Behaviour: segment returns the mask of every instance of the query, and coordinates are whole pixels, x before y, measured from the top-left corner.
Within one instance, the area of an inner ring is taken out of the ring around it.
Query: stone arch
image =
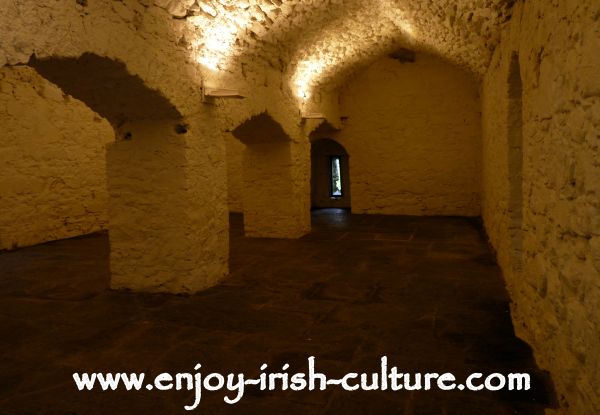
[[[0,217],[0,250],[13,249],[105,230],[108,225],[108,196],[106,182],[106,146],[114,140],[114,131],[110,124],[83,103],[68,96],[59,88],[26,65],[0,67],[0,123],[2,130],[0,137],[0,152],[2,156],[3,173],[0,177],[0,195],[2,210]]]
[[[195,292],[213,285],[226,274],[226,217],[219,218],[220,211],[198,209],[198,197],[215,184],[201,182],[195,178],[202,166],[196,158],[200,155],[191,144],[200,140],[197,120],[184,117],[174,104],[156,89],[148,87],[139,76],[131,74],[124,63],[91,53],[86,53],[78,57],[31,58],[29,64],[44,77],[106,119],[113,126],[117,140],[109,145],[107,152],[107,182],[109,197],[109,224],[111,287],[117,289],[131,289],[140,291]],[[223,241],[210,241],[207,225],[216,223]]]
[[[247,145],[269,142],[283,142],[290,141],[291,137],[287,134],[279,122],[275,121],[268,112],[263,112],[259,114],[252,116],[247,120],[242,123],[233,130],[233,135]]]
[[[169,119],[176,120],[182,118],[181,114],[173,104],[158,91],[147,86],[139,76],[131,74],[123,62],[98,55],[94,53],[87,52],[77,57],[54,57],[39,59],[33,54],[28,63],[32,67],[45,78],[57,85],[66,93],[82,101],[91,109],[109,121],[117,129],[128,121],[143,120]]]
[[[181,25],[160,7],[132,2],[63,2],[41,1],[10,4],[0,19],[3,36],[11,40],[0,53],[0,65],[29,64],[45,77],[107,119],[116,131],[117,140],[107,150],[112,287],[138,290],[187,293],[195,292],[213,285],[227,274],[228,241],[227,222],[225,152],[218,118],[213,108],[202,103],[202,73],[195,62],[193,54],[182,40]],[[44,22],[44,30],[40,31],[38,22]],[[71,76],[65,78],[63,69]]]
[[[332,136],[336,134],[341,130],[335,126],[328,120],[323,120],[312,128],[309,135],[311,142],[322,138],[326,138]]]
[[[330,138],[320,138],[311,142],[311,204],[312,208],[343,208],[350,209],[351,207],[349,154],[343,146],[336,141]],[[341,177],[341,195],[335,196],[332,190],[332,163],[336,157],[339,162]]]
[[[242,200],[245,232],[248,237],[299,238],[310,230],[310,219],[308,206],[309,200],[307,185],[308,181],[308,164],[303,150],[308,145],[298,138],[294,140],[268,112],[263,112],[250,118],[232,130],[232,135],[245,144],[243,159],[243,183]]]
[[[518,53],[514,52],[511,57],[508,75],[508,118],[507,122],[508,156],[509,202],[508,200],[510,247],[512,267],[514,271],[519,271],[522,265],[523,247],[523,127],[523,112],[522,101],[523,87]]]

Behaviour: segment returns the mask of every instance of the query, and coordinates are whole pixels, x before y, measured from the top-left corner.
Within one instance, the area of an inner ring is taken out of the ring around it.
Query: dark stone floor
[[[504,284],[477,220],[460,218],[430,218],[348,215],[340,211],[316,211],[313,216],[313,233],[299,240],[246,239],[242,235],[242,217],[232,216],[231,277],[220,285],[195,296],[150,295],[108,291],[108,236],[100,234],[55,242],[0,254],[0,414],[184,414],[183,406],[192,403],[193,394],[186,391],[76,392],[71,373],[84,371],[113,372],[192,372],[196,363],[202,363],[204,372],[241,372],[255,377],[262,362],[276,369],[289,362],[291,370],[305,370],[308,355],[317,357],[317,370],[337,377],[347,372],[377,370],[380,356],[387,355],[391,364],[407,372],[454,372],[458,377],[473,372],[530,372],[533,379],[533,391],[505,393],[455,391],[385,392],[346,392],[334,386],[323,392],[261,391],[248,389],[242,402],[232,407],[222,402],[222,393],[205,394],[197,414],[403,414],[408,415],[461,414],[541,414],[548,403],[548,380],[535,366],[529,347],[514,336]]]

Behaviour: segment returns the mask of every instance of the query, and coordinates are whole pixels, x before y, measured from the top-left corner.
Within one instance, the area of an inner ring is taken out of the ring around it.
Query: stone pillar
[[[216,137],[210,137],[211,131],[202,131],[199,122],[187,125],[180,120],[168,119],[127,123],[119,128],[116,141],[107,149],[107,168],[109,195],[109,225],[111,281],[111,288],[153,292],[192,293],[212,286],[227,274],[228,244],[224,150]],[[219,130],[213,128],[212,134]]]
[[[309,170],[310,155],[308,143],[305,144],[288,140],[267,140],[257,143],[252,143],[246,146],[243,159],[244,182],[242,191],[245,235],[251,237],[284,238],[299,238],[310,231]]]
[[[311,231],[311,163],[310,142],[307,136],[302,136],[291,143],[291,157],[293,162],[292,169],[292,174],[294,185],[294,195],[295,223],[300,236],[307,234]]]
[[[232,131],[233,135],[246,145],[243,156],[243,181],[242,198],[245,234],[250,237],[281,238],[299,238],[310,231],[310,147],[308,138],[302,136],[299,131],[293,138],[268,113],[264,112],[251,118]]]

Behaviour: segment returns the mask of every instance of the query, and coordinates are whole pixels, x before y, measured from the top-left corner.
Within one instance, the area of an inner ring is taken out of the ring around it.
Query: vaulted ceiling
[[[492,52],[498,41],[501,25],[510,19],[513,0],[153,0],[156,5],[165,9],[175,18],[184,19],[189,23],[193,34],[189,40],[200,64],[213,71],[233,70],[243,57],[259,56],[289,74],[294,92],[299,96],[309,95],[313,86],[336,86],[345,79],[353,70],[401,47],[438,54],[480,76],[485,71]]]

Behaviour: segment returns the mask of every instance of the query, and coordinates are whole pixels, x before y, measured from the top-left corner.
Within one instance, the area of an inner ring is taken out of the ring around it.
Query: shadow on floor
[[[233,407],[222,402],[223,393],[205,393],[196,412],[206,414],[478,414],[543,414],[543,408],[551,404],[551,382],[536,366],[529,346],[514,336],[509,309],[509,300],[499,271],[476,219],[351,215],[341,210],[313,211],[313,232],[300,240],[244,239],[241,215],[231,216],[231,276],[222,284],[193,297],[108,291],[108,241],[106,233],[54,242],[0,254],[0,353],[0,414],[177,414],[193,401],[192,391],[76,392],[72,377],[73,372],[145,372],[151,377],[163,372],[192,372],[196,363],[202,363],[202,372],[240,373],[256,377],[263,362],[276,371],[288,362],[289,372],[306,371],[306,358],[315,355],[317,370],[333,378],[351,372],[378,372],[381,355],[402,372],[453,372],[460,381],[472,372],[491,373],[528,372],[532,377],[532,390],[525,392],[409,391],[345,392],[335,386],[319,392],[272,391],[263,393],[248,385],[244,399]]]

